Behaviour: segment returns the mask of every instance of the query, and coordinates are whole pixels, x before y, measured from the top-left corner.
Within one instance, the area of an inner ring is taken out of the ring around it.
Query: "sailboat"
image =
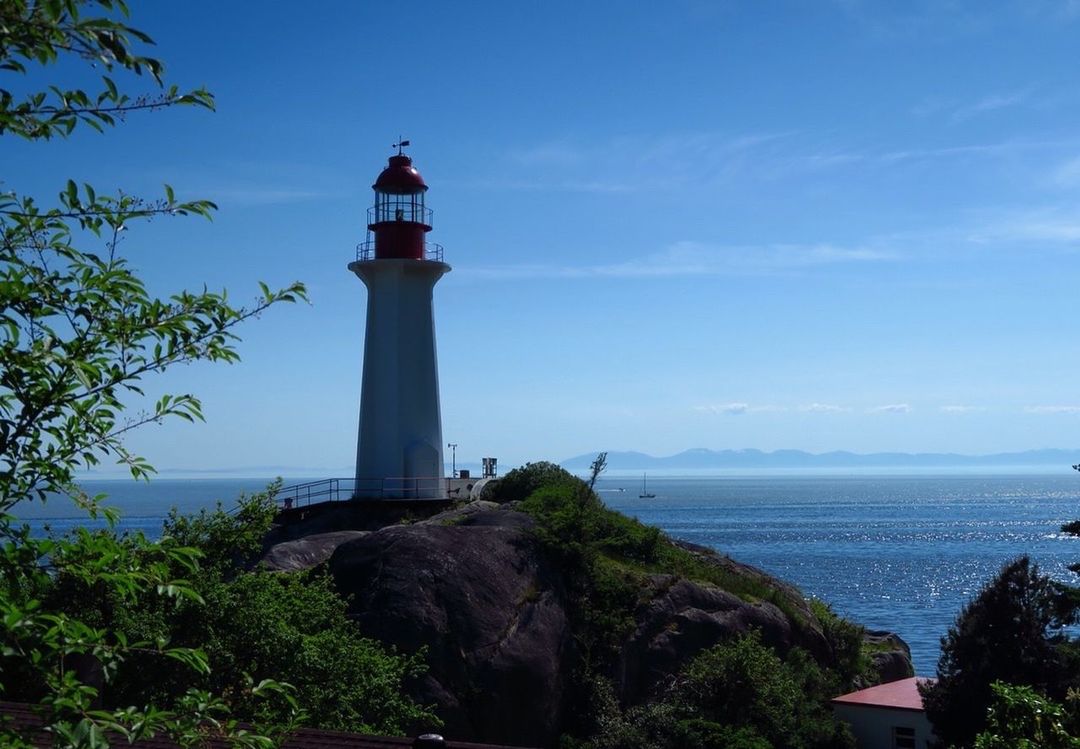
[[[650,493],[647,488],[647,475],[643,473],[643,479],[642,490],[640,494],[639,493],[639,498],[655,498],[656,495],[654,493]]]

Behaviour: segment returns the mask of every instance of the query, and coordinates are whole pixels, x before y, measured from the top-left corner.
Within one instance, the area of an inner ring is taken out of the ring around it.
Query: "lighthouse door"
[[[439,483],[442,470],[438,464],[440,455],[438,449],[426,442],[417,441],[410,444],[406,451],[405,460],[405,473],[412,484],[412,497],[421,498],[441,496]]]

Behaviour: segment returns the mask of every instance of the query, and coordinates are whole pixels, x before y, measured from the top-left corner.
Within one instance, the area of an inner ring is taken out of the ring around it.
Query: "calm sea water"
[[[939,653],[939,640],[964,605],[1007,560],[1028,553],[1048,575],[1079,585],[1080,578],[1065,567],[1080,560],[1080,540],[1059,534],[1061,523],[1080,518],[1080,478],[1075,474],[1057,476],[865,476],[655,477],[648,484],[656,498],[639,500],[639,478],[604,477],[597,484],[606,503],[683,539],[706,545],[790,581],[809,595],[829,601],[838,612],[871,628],[895,631],[910,643],[918,674],[933,674]],[[157,479],[148,485],[125,481],[87,481],[84,485],[91,493],[105,493],[124,513],[123,527],[155,536],[170,505],[189,513],[221,501],[229,507],[241,491],[257,491],[268,483],[258,479]],[[56,502],[24,510],[23,515],[35,528],[62,531],[80,522],[67,504]]]

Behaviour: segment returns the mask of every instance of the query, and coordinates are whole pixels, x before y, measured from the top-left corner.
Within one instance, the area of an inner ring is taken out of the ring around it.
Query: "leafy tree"
[[[1080,749],[1080,737],[1071,736],[1066,726],[1066,711],[1062,706],[1043,697],[1029,687],[1008,685],[1002,682],[995,682],[991,685],[993,701],[988,711],[986,728],[975,738],[975,749]]]
[[[271,573],[252,568],[275,512],[271,491],[242,498],[236,512],[202,510],[194,517],[171,514],[165,525],[165,537],[201,552],[200,576],[192,584],[202,600],[175,604],[159,601],[148,606],[108,606],[112,619],[107,625],[134,639],[151,640],[164,637],[174,644],[202,648],[215,669],[197,680],[200,686],[215,693],[237,695],[233,703],[234,714],[247,720],[281,721],[287,717],[288,705],[255,701],[246,697],[243,687],[248,677],[281,679],[296,687],[295,697],[309,724],[336,730],[398,734],[419,723],[430,727],[438,722],[432,713],[404,696],[404,683],[423,671],[423,653],[403,656],[362,635],[347,615],[347,602],[338,595],[326,573]],[[121,668],[106,701],[119,707],[148,694],[165,702],[181,694],[192,681],[179,665],[164,669],[136,656]]]
[[[168,418],[201,419],[200,402],[190,394],[165,395],[145,413],[124,417],[125,398],[139,397],[142,378],[186,361],[236,361],[234,328],[274,304],[305,298],[300,283],[276,291],[262,285],[259,297],[248,307],[232,307],[225,293],[181,291],[165,299],[153,297],[120,253],[120,233],[151,217],[211,214],[212,202],[178,200],[167,185],[161,198],[146,200],[126,195],[102,196],[90,186],[67,181],[51,207],[11,190],[0,192],[0,622],[0,688],[7,697],[36,697],[40,721],[56,746],[98,747],[164,732],[186,746],[214,735],[251,746],[269,746],[271,737],[238,726],[227,698],[192,685],[167,703],[103,709],[100,693],[131,657],[181,665],[192,678],[210,673],[206,654],[197,647],[171,647],[163,640],[132,641],[122,633],[44,604],[41,594],[70,582],[125,607],[156,599],[194,603],[201,598],[188,579],[197,576],[197,552],[168,539],[154,545],[140,535],[117,536],[115,513],[77,489],[75,471],[110,457],[128,466],[135,477],[146,477],[153,468],[123,445],[123,437],[138,426]],[[80,124],[101,131],[127,113],[186,105],[212,109],[214,99],[203,89],[184,92],[165,84],[163,63],[138,51],[153,40],[127,23],[128,9],[123,0],[0,0],[0,134],[37,140],[68,136]],[[22,501],[43,500],[53,493],[69,494],[93,517],[105,517],[107,529],[60,539],[37,539],[6,512]],[[81,61],[103,72],[98,92],[54,86],[22,96],[12,92],[9,81],[62,60]],[[243,700],[275,695],[289,705],[292,698],[275,682],[243,684]],[[110,77],[118,72],[153,82],[153,92],[130,96]],[[0,745],[28,747],[32,737],[8,724],[0,724]],[[289,708],[285,728],[295,715]]]
[[[322,728],[384,734],[400,734],[416,724],[437,725],[434,715],[404,696],[404,683],[425,671],[422,653],[402,657],[373,640],[361,636],[355,624],[347,618],[345,601],[338,596],[329,577],[322,573],[246,573],[226,582],[216,576],[199,582],[198,589],[205,602],[160,612],[171,643],[202,648],[215,669],[197,683],[213,693],[237,696],[232,705],[234,714],[245,719],[278,722],[288,719],[289,705],[251,699],[244,693],[248,675],[256,681],[273,678],[295,686],[295,700],[305,714],[305,722]],[[158,693],[159,674],[140,666],[138,659],[131,659],[115,681],[123,688],[108,696],[110,705],[122,706],[143,695]],[[175,697],[182,690],[159,690],[163,702]]]
[[[979,732],[986,726],[987,711],[994,699],[993,682],[998,681],[1028,687],[1056,699],[1064,698],[1068,687],[1077,679],[1072,646],[1064,628],[1076,621],[1078,609],[1075,592],[1041,574],[1025,555],[1006,565],[962,611],[942,641],[942,653],[938,665],[936,683],[921,687],[928,716],[934,726],[936,734],[945,745],[970,746]]]
[[[0,194],[0,383],[0,511],[27,497],[45,498],[50,492],[71,490],[73,470],[110,455],[127,464],[136,478],[151,471],[146,462],[123,447],[122,436],[142,424],[170,417],[201,419],[200,401],[190,394],[165,395],[148,412],[122,420],[124,395],[139,395],[142,376],[193,360],[236,362],[234,327],[278,302],[300,299],[305,291],[300,283],[274,292],[264,285],[260,296],[251,307],[232,307],[224,293],[181,291],[165,300],[152,296],[119,253],[119,236],[138,221],[160,216],[209,215],[215,206],[207,201],[179,201],[167,185],[163,198],[149,201],[126,195],[101,196],[90,186],[67,182],[53,208],[41,208],[33,198],[8,191]],[[132,40],[149,43],[149,37],[112,17],[82,17],[81,6],[91,5],[126,17],[126,7],[120,0],[6,1],[0,5],[0,70],[24,74],[27,64],[55,62],[62,53],[100,65],[150,75],[161,85],[162,63],[131,51]],[[67,135],[81,122],[101,129],[129,111],[184,105],[212,108],[213,99],[204,89],[180,94],[174,86],[152,96],[127,97],[106,74],[99,94],[53,87],[17,101],[9,91],[0,89],[0,132],[33,139]],[[78,249],[78,240],[102,246],[100,253]]]
[[[214,669],[192,674],[185,661],[163,661],[155,651],[130,651],[98,698],[101,707],[120,708],[140,700],[170,705],[193,686],[228,697],[234,718],[271,724],[287,721],[294,706],[289,701],[257,699],[248,688],[249,680],[278,679],[295,687],[295,704],[305,712],[305,723],[331,729],[396,735],[416,726],[437,726],[437,717],[405,696],[405,683],[424,671],[423,652],[403,656],[360,634],[327,575],[307,572],[272,573],[253,568],[275,513],[273,484],[268,492],[242,497],[235,512],[203,510],[191,517],[172,513],[165,523],[163,545],[184,547],[199,558],[198,575],[190,581],[192,597],[178,602],[157,597],[123,598],[102,581],[73,576],[63,569],[45,583],[38,596],[46,610],[78,617],[86,625],[109,631],[131,642],[169,642],[173,648],[198,649]],[[44,694],[44,685],[24,675],[23,679],[9,678],[8,686],[22,695]]]
[[[265,491],[247,495],[241,494],[234,509],[227,513],[219,502],[214,511],[203,509],[192,515],[182,515],[173,507],[163,525],[163,535],[183,546],[197,549],[200,553],[200,567],[206,572],[230,579],[240,570],[251,567],[264,548],[264,539],[271,528],[278,509],[275,497],[281,485],[280,479],[269,485]]]

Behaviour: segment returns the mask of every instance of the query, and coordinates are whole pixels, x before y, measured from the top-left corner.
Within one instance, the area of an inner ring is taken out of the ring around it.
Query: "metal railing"
[[[393,477],[377,479],[330,478],[283,487],[275,496],[276,503],[285,510],[328,502],[348,501],[355,499],[439,499],[448,497],[451,479],[444,477]]]
[[[375,259],[375,244],[373,239],[369,239],[356,245],[356,261],[367,261]],[[443,262],[443,248],[441,244],[430,242],[425,242],[424,247],[424,261]]]
[[[352,498],[354,478],[330,478],[282,487],[275,496],[276,502],[285,509],[319,503],[347,500]]]

